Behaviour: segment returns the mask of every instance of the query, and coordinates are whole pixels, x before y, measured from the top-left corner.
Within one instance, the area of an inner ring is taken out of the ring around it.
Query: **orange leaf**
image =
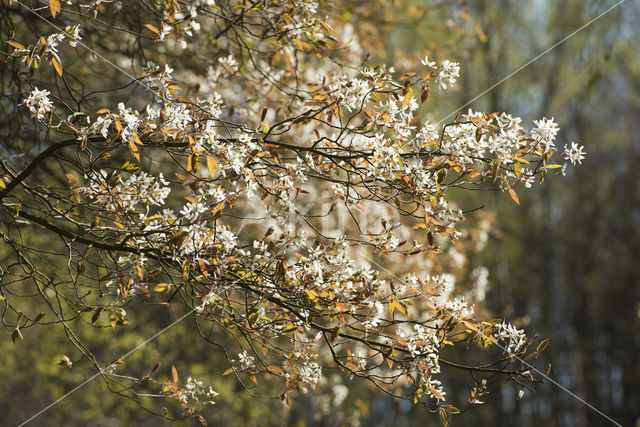
[[[284,370],[281,368],[277,366],[273,365],[268,365],[270,366],[267,366],[268,371],[269,371],[272,373],[280,374],[284,373]]]
[[[157,27],[154,26],[150,24],[146,24],[145,27],[149,29],[151,31],[159,35],[160,33],[160,32]]]
[[[392,303],[398,311],[402,312],[405,316],[408,316],[408,310],[406,306],[402,303],[396,299],[394,299],[393,303]]]
[[[23,45],[17,42],[13,41],[7,41],[7,43],[11,45],[13,47],[19,49],[25,49]]]
[[[179,381],[179,378],[177,370],[173,364],[171,369],[172,373],[173,382],[176,383]]]
[[[511,197],[515,202],[515,203],[519,205],[519,199],[515,191],[511,187],[509,190],[509,193]]]
[[[205,277],[208,277],[208,273],[207,269],[206,264],[203,259],[198,259],[198,263],[201,271]]]
[[[444,399],[442,395],[438,392],[439,391],[432,386],[429,386],[428,389],[431,393],[439,399],[443,400]]]
[[[55,18],[58,13],[60,12],[61,8],[60,0],[49,0],[49,4],[51,12],[53,18]]]
[[[471,322],[464,320],[463,321],[464,325],[468,328],[474,331],[479,332],[479,330],[477,326]]]

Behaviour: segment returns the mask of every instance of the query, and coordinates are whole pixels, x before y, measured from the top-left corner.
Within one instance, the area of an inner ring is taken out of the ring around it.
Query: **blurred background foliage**
[[[554,117],[561,127],[560,144],[578,142],[589,153],[582,166],[521,195],[519,208],[506,195],[481,191],[463,196],[463,210],[480,206],[496,214],[497,227],[486,250],[471,262],[487,265],[490,273],[486,306],[495,316],[518,320],[531,333],[551,338],[544,357],[552,367],[550,376],[623,425],[637,425],[640,421],[640,281],[640,182],[636,166],[640,160],[640,5],[628,0],[472,103],[473,110],[503,111],[522,117],[528,125],[541,116]],[[371,49],[369,63],[387,62],[403,72],[404,52],[449,57],[462,63],[462,75],[457,96],[427,103],[434,118],[441,119],[616,3],[599,0],[431,2],[399,0],[388,9],[389,13],[401,4],[410,14],[374,24],[388,35],[389,47],[382,52],[366,44],[367,16],[347,11],[344,20],[352,20],[365,49]],[[221,395],[203,414],[215,425],[439,425],[437,417],[405,402],[395,402],[356,380],[346,382],[350,389],[332,385],[332,372],[325,372],[328,381],[313,394],[296,397],[287,409],[279,399],[254,397],[232,376],[220,376],[229,366],[224,356],[199,339],[196,346],[188,330],[194,326],[190,317],[126,359],[127,369],[142,371],[171,351],[180,377],[192,376],[211,384]],[[0,370],[4,384],[0,388],[0,419],[24,420],[95,373],[77,354],[66,354],[73,366],[60,363],[67,340],[62,329],[51,327],[24,331],[24,340],[14,345],[9,330],[0,341]],[[517,401],[518,388],[508,386],[485,398],[486,403],[452,418],[453,426],[570,426],[607,425],[604,419],[573,397],[548,382]],[[141,409],[135,402],[107,392],[105,383],[97,379],[47,411],[32,425],[83,425],[112,426],[169,424]],[[75,331],[101,360],[111,360],[139,344],[181,314],[161,304],[142,310],[128,309],[135,318],[129,326],[104,335],[88,324]],[[450,400],[465,402],[468,396],[455,396],[456,377],[449,378]],[[162,365],[156,375],[158,380],[168,380],[171,366]],[[0,246],[0,265],[7,256],[8,248]],[[198,423],[190,418],[179,423],[186,425]],[[44,308],[33,307],[32,317]],[[277,391],[266,389],[264,395],[272,395]]]

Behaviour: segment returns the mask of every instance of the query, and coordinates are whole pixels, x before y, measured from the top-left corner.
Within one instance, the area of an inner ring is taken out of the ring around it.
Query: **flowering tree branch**
[[[553,119],[542,118],[526,131],[519,118],[503,113],[469,112],[440,127],[425,111],[432,89],[449,91],[461,73],[457,62],[426,57],[404,75],[384,66],[364,67],[363,49],[350,23],[343,21],[338,10],[310,0],[255,2],[176,1],[72,2],[55,11],[55,26],[35,26],[41,37],[22,29],[21,15],[14,13],[39,3],[3,5],[1,10],[12,26],[10,68],[2,72],[16,81],[16,94],[25,94],[14,106],[24,128],[1,146],[6,155],[0,193],[4,240],[13,247],[17,260],[3,271],[0,293],[17,318],[6,326],[20,334],[29,322],[14,302],[15,283],[33,280],[41,297],[70,334],[73,320],[118,328],[130,322],[125,309],[136,299],[184,306],[193,311],[198,336],[223,348],[238,380],[279,379],[281,400],[319,386],[324,368],[337,367],[348,375],[365,378],[385,393],[420,403],[447,416],[459,410],[448,404],[440,366],[472,373],[471,405],[488,392],[486,379],[500,374],[525,387],[538,381],[521,360],[538,356],[545,346],[529,351],[532,340],[510,323],[485,320],[473,306],[484,298],[487,274],[481,269],[465,271],[466,254],[482,248],[488,227],[464,228],[465,212],[450,199],[451,189],[489,189],[507,192],[519,204],[516,188],[529,188],[561,164],[554,141],[559,130]],[[114,391],[136,399],[149,394],[178,399],[186,415],[198,416],[198,410],[218,393],[195,378],[181,381],[175,368],[170,381],[118,374],[118,359],[100,373]],[[440,357],[449,347],[462,352],[472,344],[482,348],[502,348],[494,363],[463,364]],[[60,238],[48,251],[36,241],[17,237],[35,225]],[[575,143],[565,150],[565,161],[580,162],[584,150]],[[477,285],[463,294],[455,284],[469,276]],[[34,135],[44,149],[33,156],[28,133]],[[66,265],[66,269],[40,268],[31,256],[39,254],[44,265]],[[232,339],[227,347],[210,338],[222,332]],[[78,338],[71,341],[100,367]],[[113,78],[96,78],[102,66]]]

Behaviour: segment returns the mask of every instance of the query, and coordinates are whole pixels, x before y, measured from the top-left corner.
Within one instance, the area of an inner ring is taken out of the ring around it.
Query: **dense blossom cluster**
[[[505,350],[509,355],[513,355],[522,350],[527,341],[526,335],[523,330],[521,330],[510,324],[503,322],[496,325],[496,330],[495,337],[506,344],[506,348]]]
[[[28,107],[32,114],[36,119],[40,120],[44,119],[46,114],[54,109],[52,101],[49,98],[50,93],[47,89],[39,90],[36,86],[34,89],[24,101],[24,105]]]
[[[528,131],[520,119],[503,112],[490,114],[471,110],[443,126],[420,116],[433,86],[443,91],[453,86],[460,76],[459,63],[424,57],[420,71],[399,76],[392,67],[344,67],[326,58],[362,57],[362,49],[352,27],[343,24],[342,40],[334,34],[339,18],[320,19],[322,4],[312,0],[257,2],[250,9],[201,0],[185,3],[166,1],[147,29],[155,34],[136,81],[149,92],[83,111],[83,125],[76,124],[74,115],[44,125],[72,130],[78,143],[77,173],[66,175],[72,189],[55,197],[64,208],[52,207],[56,219],[82,232],[81,243],[93,242],[108,253],[96,278],[105,299],[86,305],[99,317],[106,306],[113,317],[112,326],[123,324],[127,314],[119,310],[140,296],[186,302],[199,322],[244,336],[251,345],[238,344],[232,370],[256,383],[259,372],[283,378],[282,400],[293,390],[304,392],[324,384],[323,367],[335,365],[348,374],[367,378],[391,395],[402,377],[418,403],[424,396],[440,405],[447,396],[439,376],[444,365],[455,366],[441,356],[441,348],[477,342],[485,347],[497,342],[503,344],[510,358],[524,353],[529,342],[523,331],[508,323],[483,322],[476,312],[488,289],[488,271],[482,267],[470,268],[465,252],[482,249],[488,238],[488,221],[472,232],[464,227],[465,214],[450,196],[450,189],[485,186],[515,194],[515,188],[529,188],[554,167],[558,126],[553,119],[538,119]],[[62,65],[57,45],[65,39],[72,48],[81,40],[76,24],[25,49],[15,42],[13,55],[36,69],[40,56]],[[174,382],[164,390],[185,405],[213,398],[217,393],[191,377],[182,389]],[[34,88],[22,103],[42,122],[55,108],[49,90]],[[173,48],[188,49],[194,57],[157,66]],[[574,163],[584,159],[584,149],[574,143],[564,151],[564,159]],[[503,373],[526,382],[526,375],[502,362]],[[241,41],[222,35],[233,28]],[[89,8],[98,15],[107,4]]]

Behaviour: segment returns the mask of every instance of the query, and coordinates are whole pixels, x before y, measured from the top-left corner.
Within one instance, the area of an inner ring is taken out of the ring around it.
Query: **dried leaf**
[[[198,263],[200,269],[202,273],[205,277],[208,277],[208,273],[205,261],[201,259],[197,259]]]
[[[424,104],[428,98],[430,93],[430,87],[427,85],[426,85],[422,88],[421,95],[421,103]]]

